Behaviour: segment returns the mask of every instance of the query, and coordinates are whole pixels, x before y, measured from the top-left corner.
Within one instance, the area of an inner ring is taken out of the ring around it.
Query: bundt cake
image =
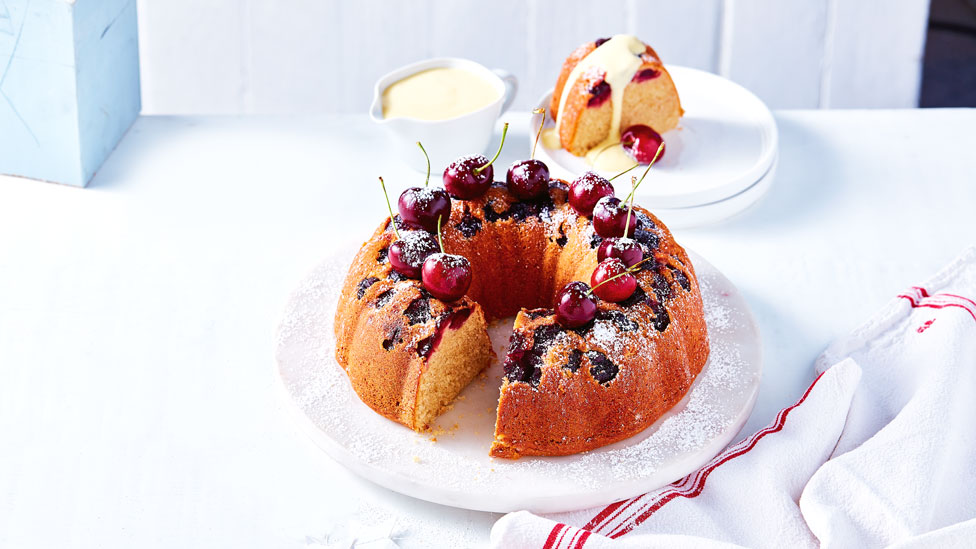
[[[604,38],[580,46],[566,60],[558,77],[551,100],[550,113],[556,123],[555,133],[562,148],[577,156],[584,156],[591,150],[598,151],[620,142],[621,131],[636,125],[648,126],[660,134],[675,128],[683,113],[674,83],[653,49],[635,37],[628,35],[617,35],[609,39]]]
[[[398,214],[384,220],[356,256],[343,286],[335,318],[336,356],[362,401],[379,413],[414,430],[423,431],[475,375],[489,365],[493,357],[485,320],[517,315],[504,370],[491,455],[510,459],[528,455],[563,455],[593,449],[631,436],[646,428],[682,399],[707,360],[709,349],[700,293],[692,263],[665,226],[646,210],[634,207],[630,233],[645,259],[632,268],[637,285],[630,297],[618,303],[596,300],[595,319],[574,329],[558,322],[553,300],[567,282],[591,280],[602,239],[589,218],[571,207],[566,183],[552,178],[540,197],[519,201],[502,182],[490,183],[480,196],[461,200],[449,185],[454,200],[441,230],[444,251],[467,258],[473,276],[465,296],[449,303],[430,295],[421,281],[405,277],[391,266],[389,247],[411,227]]]

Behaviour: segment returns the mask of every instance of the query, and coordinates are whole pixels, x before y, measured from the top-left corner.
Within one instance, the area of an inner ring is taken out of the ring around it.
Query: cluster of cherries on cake
[[[482,197],[493,184],[493,164],[502,150],[508,128],[506,122],[498,150],[492,159],[479,155],[464,156],[449,164],[443,174],[443,188],[431,188],[429,157],[425,186],[407,188],[398,199],[399,223],[394,215],[387,195],[387,203],[397,240],[390,245],[388,256],[393,269],[405,277],[421,280],[425,289],[436,298],[446,301],[459,300],[471,286],[472,274],[470,262],[463,256],[444,252],[440,229],[450,218],[453,199],[469,200]],[[633,180],[631,193],[622,201],[616,197],[611,181],[593,172],[586,172],[569,186],[569,204],[579,215],[591,217],[595,232],[604,239],[598,249],[598,265],[591,276],[591,285],[577,281],[568,284],[558,293],[555,306],[557,321],[570,328],[580,327],[592,321],[596,314],[598,298],[611,302],[624,301],[634,293],[637,283],[633,274],[646,260],[639,242],[627,236],[638,222],[632,211],[634,193],[644,178]],[[548,194],[550,174],[546,164],[534,158],[542,125],[541,123],[531,158],[513,163],[506,174],[506,187],[512,195],[523,201],[537,200]],[[644,177],[664,150],[663,140],[647,138],[639,149],[647,149],[651,143],[657,147],[652,159],[646,150],[637,159],[649,158]],[[386,191],[383,179],[379,178],[385,197]],[[419,148],[428,156],[419,141]]]
[[[412,187],[405,190],[398,199],[399,224],[395,219],[387,197],[387,203],[397,240],[389,247],[389,260],[394,270],[409,278],[420,279],[425,289],[433,296],[446,301],[453,301],[462,297],[470,287],[472,276],[471,263],[463,256],[445,253],[441,239],[441,226],[449,222],[452,198],[466,200],[474,199],[484,195],[491,186],[494,179],[493,163],[498,157],[503,147],[508,128],[506,122],[497,152],[492,159],[479,155],[464,156],[451,163],[443,173],[443,188],[429,188],[430,166],[428,157],[427,179],[424,187]],[[521,200],[534,200],[549,192],[549,170],[543,162],[531,158],[516,162],[508,169],[506,181],[509,192]],[[379,178],[385,194],[385,183]]]
[[[633,273],[653,257],[644,258],[644,253],[639,243],[629,236],[636,227],[637,220],[633,210],[633,200],[635,192],[651,168],[664,151],[663,140],[658,146],[640,180],[633,178],[630,194],[623,200],[617,198],[611,181],[593,172],[587,172],[572,182],[569,188],[568,200],[571,206],[579,215],[591,217],[594,230],[603,240],[597,250],[598,265],[593,271],[589,285],[580,281],[570,282],[557,293],[555,308],[556,318],[559,323],[569,328],[581,327],[594,320],[597,310],[597,298],[614,303],[625,301],[633,295],[637,287],[637,281]]]

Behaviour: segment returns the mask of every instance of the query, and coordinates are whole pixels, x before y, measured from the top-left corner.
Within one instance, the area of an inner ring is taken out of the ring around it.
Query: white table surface
[[[375,177],[382,174],[394,193],[421,180],[387,153],[381,134],[364,116],[284,118],[154,117],[140,118],[86,190],[0,176],[0,547],[300,547],[346,520],[395,520],[405,546],[418,546],[425,537],[445,545],[483,544],[496,515],[446,508],[389,492],[353,475],[329,459],[289,422],[274,390],[272,354],[276,321],[287,295],[304,273],[341,242],[364,239],[386,212]],[[744,434],[759,428],[800,394],[812,378],[812,361],[832,339],[849,331],[903,288],[923,281],[976,240],[975,110],[908,111],[784,111],[776,114],[781,136],[779,173],[770,193],[752,209],[720,225],[677,232],[678,241],[702,254],[739,286],[756,314],[763,332],[766,367],[759,401]],[[504,167],[527,150],[526,113],[506,115],[515,130],[500,163]]]

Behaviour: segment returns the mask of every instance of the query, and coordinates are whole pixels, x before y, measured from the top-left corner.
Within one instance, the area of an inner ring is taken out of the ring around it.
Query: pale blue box
[[[0,173],[9,174],[79,186],[85,186],[134,121],[141,109],[135,0],[0,0]]]

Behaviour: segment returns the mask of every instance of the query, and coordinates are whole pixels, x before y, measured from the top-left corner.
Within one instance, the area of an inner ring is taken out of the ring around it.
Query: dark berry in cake
[[[634,74],[632,81],[638,83],[649,80],[659,77],[661,73],[658,69],[651,68],[641,70]]]
[[[658,235],[650,231],[643,228],[638,228],[633,231],[633,238],[650,250],[658,249],[660,240]]]
[[[540,308],[535,309],[525,310],[522,313],[531,319],[534,319],[542,317],[551,315],[554,311],[552,309]]]
[[[604,353],[597,351],[589,351],[585,354],[591,363],[590,373],[597,382],[603,384],[607,384],[615,378],[619,370],[618,366],[611,361]]]
[[[619,258],[608,258],[598,264],[591,277],[591,284],[593,288],[593,293],[603,300],[614,303],[626,300],[633,294],[637,285],[635,277],[627,271],[627,267]]]
[[[379,263],[383,263],[387,261],[388,253],[388,248],[381,248],[377,253],[377,262]]]
[[[595,232],[602,237],[607,238],[624,236],[627,220],[628,207],[619,199],[615,197],[604,197],[599,200],[594,207],[592,220]],[[630,221],[632,225],[635,221],[633,218]]]
[[[393,289],[389,289],[379,294],[376,298],[373,304],[375,308],[381,308],[387,304],[393,297],[394,293]]]
[[[666,278],[660,271],[655,271],[653,274],[652,288],[657,302],[663,302],[668,300],[673,296],[671,287]]]
[[[581,364],[583,352],[577,349],[574,349],[570,352],[567,363],[564,367],[575,373],[579,368]]]
[[[506,179],[508,191],[520,200],[531,200],[539,198],[548,193],[550,175],[548,167],[541,161],[534,159],[517,161],[508,169]]]
[[[503,367],[506,377],[511,381],[527,381],[531,374],[527,369],[523,359],[525,354],[528,350],[524,336],[519,332],[513,332],[511,336],[509,349]]]
[[[523,351],[528,349],[527,341],[523,333],[515,331],[513,331],[510,337],[510,341],[509,350],[511,352]]]
[[[599,261],[609,258],[619,258],[628,268],[640,262],[643,258],[643,251],[639,243],[635,240],[630,238],[616,237],[604,240],[598,248],[597,256]]]
[[[382,342],[382,346],[384,350],[389,351],[393,349],[396,345],[402,342],[402,337],[401,335],[402,329],[400,325],[396,325],[387,335]]]
[[[417,355],[424,358],[428,358],[433,350],[433,346],[434,336],[429,336],[419,341],[416,350]]]
[[[650,216],[642,211],[638,210],[634,210],[633,214],[637,217],[638,221],[636,226],[642,229],[649,231],[656,228],[656,225],[650,217]]]
[[[503,370],[507,379],[513,382],[522,381],[526,381],[526,370],[521,360],[525,352],[519,352],[515,351],[508,354],[503,365]]]
[[[584,282],[575,281],[565,285],[556,297],[556,320],[565,327],[576,328],[590,323],[596,315],[597,305],[595,300],[590,293],[590,287]]]
[[[605,42],[609,41],[609,38],[599,38],[595,40],[594,44],[597,48],[604,44]]]
[[[424,261],[432,254],[437,252],[439,248],[436,238],[426,231],[400,231],[401,238],[393,242],[389,248],[389,260],[394,270],[404,276],[416,279],[421,278]]]
[[[539,325],[533,333],[533,349],[544,351],[548,350],[552,345],[560,334],[564,333],[564,330],[561,326],[553,324],[554,325]]]
[[[594,232],[591,236],[589,244],[591,248],[596,248],[603,242],[603,238],[599,235]]]
[[[429,298],[424,296],[416,299],[410,303],[404,313],[410,325],[425,323],[429,321],[431,317],[430,305]]]
[[[550,189],[557,189],[568,192],[569,185],[565,181],[558,179],[554,179],[550,178]]]
[[[666,330],[670,323],[670,315],[662,303],[654,303],[652,306],[652,311],[655,315],[653,321],[654,328],[658,331],[662,332]]]
[[[591,96],[587,103],[588,107],[596,107],[601,105],[610,98],[611,92],[612,91],[610,86],[604,79],[592,85],[587,91],[591,94]]]
[[[375,277],[368,277],[361,280],[357,286],[357,298],[362,299],[367,289],[373,285],[379,279]]]
[[[629,318],[623,313],[621,311],[613,310],[599,311],[597,315],[597,320],[608,321],[623,332],[628,332],[637,330],[639,328],[639,324]]]
[[[470,263],[464,256],[442,253],[435,253],[427,258],[424,262],[422,272],[422,280],[424,288],[434,296],[444,301],[454,301],[461,298],[467,291],[470,286],[472,278],[472,272]]]
[[[398,231],[411,230],[415,228],[408,226],[408,224],[403,220],[399,214],[393,214],[392,222],[388,223],[385,229],[385,232],[394,232]]]
[[[555,342],[557,337],[565,331],[561,326],[544,324],[537,327],[532,334],[532,345],[528,346],[524,334],[516,332],[512,335],[510,347],[504,365],[505,376],[511,381],[520,381],[527,382],[534,387],[538,386],[541,380],[544,358]]]
[[[588,216],[592,214],[594,207],[599,200],[605,197],[614,195],[614,188],[611,182],[605,178],[591,171],[585,173],[573,181],[569,188],[568,200],[572,208],[581,215]]]
[[[484,218],[489,222],[493,223],[502,220],[507,219],[510,215],[507,211],[499,212],[495,210],[494,206],[490,203],[486,203],[483,208]]]
[[[621,144],[626,152],[637,161],[641,163],[649,163],[653,161],[658,149],[664,142],[662,136],[651,128],[645,125],[634,125],[626,129],[621,135]],[[666,146],[661,151],[659,158],[664,156]]]
[[[481,229],[481,221],[475,217],[466,208],[466,210],[460,222],[455,225],[456,229],[466,238],[473,238]]]
[[[509,216],[516,220],[521,222],[530,217],[538,215],[539,211],[538,205],[532,202],[517,202],[512,204],[508,212]]]
[[[449,220],[451,211],[451,198],[444,189],[425,187],[413,187],[405,190],[400,196],[398,202],[398,210],[401,217],[407,224],[417,228],[422,228],[430,232],[436,232],[439,218],[445,226]]]
[[[668,266],[668,268],[672,274],[674,278],[679,284],[683,290],[688,291],[691,289],[690,281],[686,275],[681,270],[677,268],[672,266]]]

